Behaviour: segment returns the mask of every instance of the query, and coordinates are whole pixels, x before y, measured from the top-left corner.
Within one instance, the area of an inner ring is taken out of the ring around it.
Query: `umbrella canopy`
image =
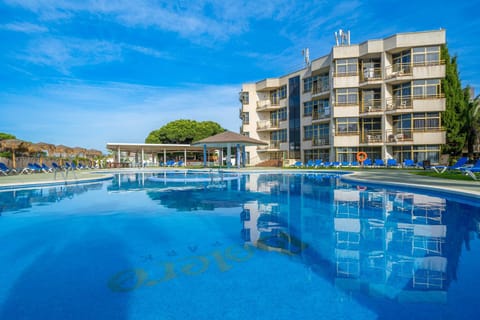
[[[75,147],[73,148],[72,149],[72,154],[75,154],[77,156],[86,156],[86,153],[87,149],[79,147]]]
[[[0,141],[0,145],[3,150],[11,151],[12,153],[12,164],[13,168],[16,168],[16,163],[15,152],[19,150],[28,150],[29,146],[31,146],[31,143],[29,142],[18,139],[5,139],[7,140],[2,140]]]
[[[103,155],[102,151],[94,149],[90,149],[86,150],[86,156],[89,157],[101,157]]]
[[[59,145],[55,146],[55,153],[61,154],[59,155],[65,157],[68,155],[72,154],[73,150],[72,148],[64,145]]]
[[[46,151],[49,156],[55,151],[55,146],[56,145],[43,142],[39,142],[39,143],[34,144],[40,147],[42,151]]]

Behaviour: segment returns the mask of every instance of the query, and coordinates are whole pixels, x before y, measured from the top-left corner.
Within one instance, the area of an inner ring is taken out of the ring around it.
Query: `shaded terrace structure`
[[[185,160],[187,159],[187,152],[200,152],[203,150],[199,147],[195,147],[188,144],[156,144],[134,143],[107,143],[107,149],[115,152],[116,161],[113,164],[114,167],[123,167],[128,165],[122,160],[122,152],[134,153],[138,163],[142,166],[144,166],[146,160],[146,156],[149,155],[151,160],[154,165],[157,164],[156,159],[157,159],[156,154],[163,154],[163,161],[165,164],[167,157],[167,153],[178,152],[183,152]],[[185,166],[187,161],[183,161],[183,165]],[[138,160],[138,154],[140,157]]]
[[[220,150],[219,158],[223,160],[223,149],[227,148],[227,155],[226,157],[227,167],[231,167],[231,151],[232,147],[235,147],[235,163],[238,168],[246,166],[246,161],[247,159],[245,151],[246,146],[268,145],[268,143],[255,139],[236,133],[230,131],[226,131],[216,135],[203,139],[192,144],[192,146],[203,147],[204,158],[204,167],[207,167],[207,148],[214,148]]]

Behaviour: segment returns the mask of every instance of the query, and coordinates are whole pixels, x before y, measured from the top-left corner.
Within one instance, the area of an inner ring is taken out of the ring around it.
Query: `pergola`
[[[141,154],[141,160],[142,166],[145,161],[145,154],[154,154],[163,153],[164,157],[164,163],[166,160],[166,156],[167,152],[184,152],[184,166],[186,165],[187,151],[201,152],[203,150],[199,147],[195,147],[188,144],[153,144],[125,143],[107,143],[107,149],[113,151],[117,152],[117,162],[121,164],[121,152],[132,152],[137,154]]]
[[[245,146],[250,146],[267,145],[269,143],[255,139],[236,133],[229,131],[225,131],[225,132],[206,138],[192,144],[192,146],[203,147],[204,157],[204,167],[208,166],[207,165],[206,160],[207,148],[216,148],[221,151],[223,148],[227,148],[227,167],[231,167],[231,147],[235,145],[236,149],[235,156],[237,168],[245,167],[246,161]],[[220,151],[220,160],[223,156]]]

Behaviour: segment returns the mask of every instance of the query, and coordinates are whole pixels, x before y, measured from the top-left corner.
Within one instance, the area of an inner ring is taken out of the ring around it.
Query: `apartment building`
[[[445,29],[433,31],[402,33],[378,40],[371,40],[358,44],[350,44],[349,35],[337,39],[329,54],[311,61],[306,56],[304,68],[278,78],[269,78],[253,83],[242,84],[240,117],[242,121],[241,133],[256,139],[268,142],[268,146],[250,147],[246,149],[250,165],[254,165],[270,160],[300,160],[304,162],[320,159],[326,161],[354,162],[358,152],[366,152],[370,159],[395,159],[400,162],[409,159],[419,162],[428,160],[432,163],[439,163],[440,150],[446,139],[442,123],[442,113],[445,109],[445,99],[440,85],[445,76],[445,65],[441,58],[440,49],[446,42]]]

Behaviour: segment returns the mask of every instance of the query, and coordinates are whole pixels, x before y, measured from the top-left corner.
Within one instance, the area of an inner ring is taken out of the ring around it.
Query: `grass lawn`
[[[446,179],[457,180],[474,181],[471,177],[466,174],[459,171],[447,171],[443,173],[436,173],[435,171],[431,170],[420,170],[416,171],[410,171],[410,173],[423,176],[434,177]]]

